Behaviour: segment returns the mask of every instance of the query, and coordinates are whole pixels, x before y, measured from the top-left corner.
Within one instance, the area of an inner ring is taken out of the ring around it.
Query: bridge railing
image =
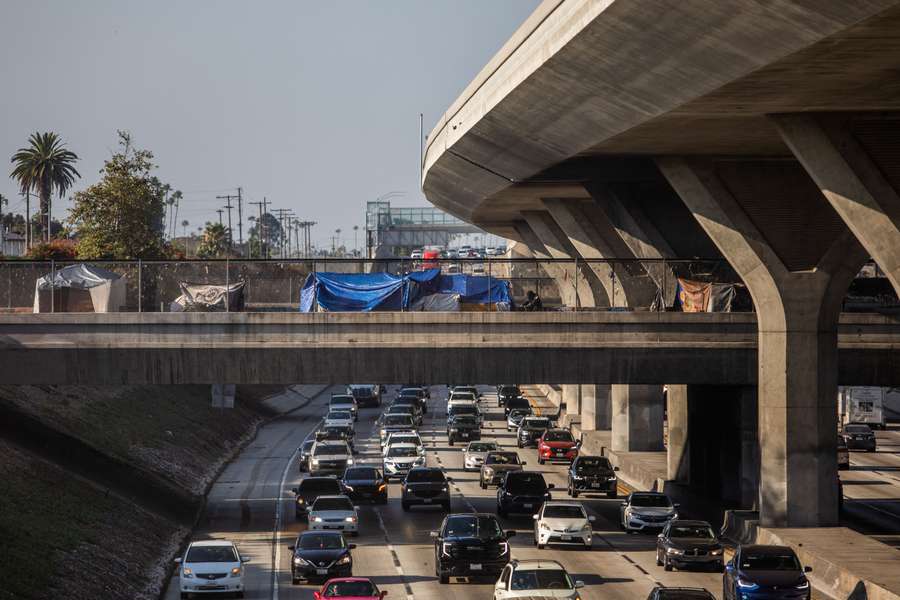
[[[299,306],[301,288],[309,274],[318,271],[353,273],[385,272],[399,274],[430,268],[440,268],[443,273],[464,273],[509,281],[515,307],[522,307],[530,290],[542,298],[544,310],[608,310],[612,307],[642,310],[668,310],[675,304],[679,279],[701,282],[734,283],[741,289],[738,277],[725,261],[713,259],[646,260],[582,260],[511,258],[492,256],[479,258],[411,259],[305,258],[263,260],[239,259],[161,261],[83,261],[123,276],[125,280],[125,300],[122,310],[130,312],[169,312],[173,301],[181,294],[179,283],[222,285],[244,282],[245,312],[297,311]],[[35,306],[36,281],[80,261],[50,261],[0,260],[0,311],[28,313]],[[59,312],[73,309],[76,303],[64,297],[65,291],[58,290],[52,294],[46,294],[41,305],[41,312]],[[629,288],[642,289],[638,305],[626,300]],[[585,290],[600,290],[591,301],[586,300]]]

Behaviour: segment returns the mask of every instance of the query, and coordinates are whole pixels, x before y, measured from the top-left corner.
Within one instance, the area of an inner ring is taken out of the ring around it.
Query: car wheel
[[[660,558],[660,553],[659,549],[657,549],[656,556],[656,565],[659,566],[663,566],[663,563]]]
[[[500,506],[498,506],[497,511],[498,516],[505,518],[508,516],[508,512],[503,508]]]
[[[449,446],[453,446],[454,444],[453,440],[451,439],[450,438],[448,442]],[[326,447],[327,449],[327,446]]]
[[[409,503],[405,502],[403,502],[401,503],[403,511],[408,511],[410,510],[410,506]]]
[[[668,557],[665,557],[663,567],[665,571],[669,572],[673,570],[673,567]]]
[[[538,543],[537,546],[537,547],[539,550],[543,550],[545,548],[545,544]]]
[[[615,490],[613,491],[608,493],[607,496],[609,498],[613,499],[617,498],[617,490]]]
[[[727,592],[727,588],[723,581],[723,592],[722,594],[723,600],[728,600],[730,596],[729,595]]]
[[[449,502],[443,504],[443,507],[446,512],[451,512],[451,503]]]
[[[386,505],[388,502],[388,497],[385,495],[379,499],[379,504],[384,505]]]
[[[292,585],[299,585],[300,583],[300,579],[298,578],[292,578]]]
[[[245,593],[242,591],[240,591],[235,594],[235,597],[239,599],[243,599],[245,597]]]
[[[539,457],[538,458],[538,463],[541,465],[545,464],[545,460],[543,458]]]
[[[183,600],[185,600],[189,598],[189,593],[183,592],[181,592],[180,597]]]
[[[449,575],[445,573],[439,573],[438,575],[440,585],[441,584],[449,584]]]
[[[487,489],[487,486],[484,480],[485,479],[480,479],[479,484],[482,490],[483,489]]]

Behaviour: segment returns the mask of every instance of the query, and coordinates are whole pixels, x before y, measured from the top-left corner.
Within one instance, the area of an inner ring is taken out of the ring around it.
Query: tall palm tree
[[[183,229],[183,234],[186,239],[187,237],[186,229],[190,224],[188,220],[184,220],[180,223]]]
[[[41,220],[43,224],[43,234],[46,241],[50,239],[50,204],[52,195],[55,190],[61,198],[80,175],[73,165],[78,159],[76,154],[66,149],[58,135],[52,132],[39,133],[35,132],[29,138],[29,147],[21,148],[13,155],[11,162],[15,165],[10,176],[16,179],[22,191],[37,190],[40,200]]]

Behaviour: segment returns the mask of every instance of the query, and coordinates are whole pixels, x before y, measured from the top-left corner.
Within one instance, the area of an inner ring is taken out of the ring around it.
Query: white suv
[[[494,589],[494,600],[503,600],[511,598],[558,598],[570,600],[576,600],[580,597],[577,590],[585,586],[582,581],[573,581],[565,569],[559,562],[550,560],[518,560],[514,559],[503,569]]]
[[[313,530],[338,530],[354,535],[358,535],[358,509],[346,495],[324,495],[317,498],[310,508],[308,514],[309,528]]]
[[[179,566],[179,583],[181,598],[187,598],[190,594],[233,593],[240,598],[244,598],[243,563],[249,562],[249,558],[241,556],[233,542],[224,540],[210,540],[206,541],[193,542],[189,545],[183,557],[176,558],[174,562]]]
[[[386,456],[390,447],[399,444],[411,444],[415,445],[419,454],[424,456],[425,452],[424,446],[418,433],[413,431],[414,432],[393,432],[389,434],[382,449],[382,457]]]
[[[578,502],[566,501],[548,501],[543,504],[539,512],[533,516],[534,520],[534,543],[539,549],[543,549],[546,544],[580,544],[589,550],[592,546],[592,527],[591,523],[595,520],[595,516],[588,516],[582,504]]]

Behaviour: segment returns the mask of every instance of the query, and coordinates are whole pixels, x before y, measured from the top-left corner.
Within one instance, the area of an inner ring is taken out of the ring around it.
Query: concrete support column
[[[690,484],[689,409],[688,386],[683,384],[669,385],[667,387],[666,399],[668,432],[667,445],[667,478],[683,484]]]
[[[617,451],[663,451],[663,431],[664,401],[662,385],[613,385],[612,390],[612,450]]]
[[[657,160],[658,167],[716,245],[747,284],[758,312],[760,473],[760,521],[763,526],[793,527],[834,525],[838,522],[836,472],[837,321],[843,296],[867,254],[831,211],[821,210],[821,193],[794,165],[730,161],[720,165],[711,161],[666,158]],[[797,212],[807,216],[803,237],[785,226],[781,206],[772,197],[789,192]]]
[[[611,386],[603,384],[589,384],[581,386],[581,429],[584,431],[607,430],[611,429]]]
[[[749,509],[759,509],[760,461],[758,399],[757,387],[753,386],[742,386],[739,391],[740,453],[740,467],[739,471],[740,487],[740,506]]]
[[[566,415],[579,415],[581,410],[580,397],[580,386],[577,384],[562,384],[562,400],[566,407]]]

